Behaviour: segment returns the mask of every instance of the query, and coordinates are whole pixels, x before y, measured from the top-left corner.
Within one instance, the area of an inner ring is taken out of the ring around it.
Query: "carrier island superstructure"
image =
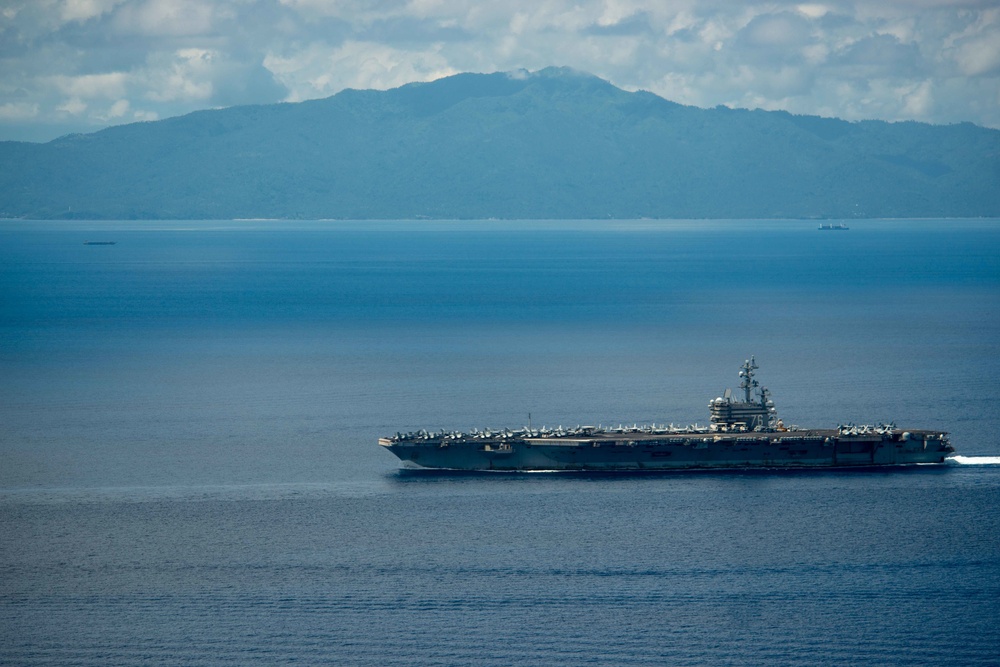
[[[660,425],[605,427],[582,426],[566,429],[517,429],[397,433],[378,442],[410,466],[439,469],[531,471],[562,470],[622,471],[715,468],[776,468],[861,467],[943,463],[955,451],[944,431],[897,428],[894,424],[842,425],[834,429],[788,427],[779,419],[769,392],[753,376],[758,367],[753,357],[740,368],[742,397],[735,398],[731,389],[709,403],[710,419],[708,426],[677,427]]]

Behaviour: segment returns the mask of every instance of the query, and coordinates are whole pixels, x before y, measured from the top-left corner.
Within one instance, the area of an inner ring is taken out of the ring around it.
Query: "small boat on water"
[[[827,224],[821,224],[818,229],[821,230],[849,230],[849,228],[846,224],[842,223],[831,223]]]

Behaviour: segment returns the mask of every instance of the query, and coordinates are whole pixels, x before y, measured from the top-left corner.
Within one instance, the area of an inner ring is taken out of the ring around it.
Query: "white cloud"
[[[263,63],[289,91],[287,101],[299,101],[330,95],[346,88],[385,89],[399,86],[412,81],[428,81],[456,73],[435,50],[415,53],[369,42],[349,41],[335,48],[315,43],[299,51],[286,55],[268,55]]]
[[[933,110],[934,102],[931,81],[925,81],[918,84],[905,86],[898,92],[898,96],[902,101],[902,110],[906,117],[921,120],[928,118]]]
[[[62,0],[61,12],[61,16],[64,21],[84,21],[101,16],[109,12],[127,0]]]
[[[741,35],[745,40],[748,47],[769,52],[773,49],[783,50],[796,48],[809,42],[811,29],[808,20],[795,14],[787,13],[778,14],[762,14],[755,17],[741,30]]]
[[[954,52],[954,57],[962,74],[971,77],[987,74],[996,74],[1000,68],[1000,29],[993,34],[980,36],[966,41],[957,46]]]
[[[170,55],[159,54],[148,62],[143,74],[144,80],[145,98],[154,102],[197,101],[209,100],[213,92],[213,65],[217,55],[214,51],[196,48],[181,49]]]
[[[73,97],[55,108],[58,111],[64,112],[72,116],[79,116],[85,112],[88,108],[88,104],[78,97]]]
[[[98,98],[119,98],[124,95],[128,76],[122,72],[112,72],[111,73],[80,75],[82,76],[55,76],[52,80],[56,88],[65,95],[83,99]]]
[[[130,103],[124,99],[120,99],[113,103],[107,112],[107,117],[110,119],[117,119],[125,117],[130,109]]]
[[[207,34],[212,31],[216,12],[213,3],[202,0],[145,0],[141,2],[130,2],[116,12],[113,24],[117,32],[154,36],[194,36]]]
[[[506,71],[564,65],[596,74],[626,89],[646,89],[682,103],[711,106],[723,103],[854,118],[915,118],[936,122],[967,120],[1000,128],[1000,7],[995,0],[751,0],[506,0],[502,3],[473,0],[0,0],[0,110],[29,122],[75,118],[95,124],[176,115],[200,108],[285,99],[295,101],[331,95],[346,87],[382,89],[465,71]]]
[[[798,4],[795,8],[798,12],[811,19],[818,19],[830,13],[830,8],[821,4]]]
[[[24,102],[8,102],[0,105],[0,121],[19,121],[32,120],[38,117],[39,113],[39,105],[34,103]]]

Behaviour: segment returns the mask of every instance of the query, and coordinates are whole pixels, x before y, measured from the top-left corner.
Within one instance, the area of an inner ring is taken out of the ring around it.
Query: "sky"
[[[346,88],[386,89],[463,72],[530,71],[562,65],[594,74],[626,90],[647,90],[675,102],[702,107],[759,108],[856,120],[919,121],[942,124],[967,121],[1000,129],[1000,0],[890,0],[811,2],[706,0],[43,0],[0,0],[0,140],[46,141],[70,132],[91,132],[110,125],[160,119],[203,109],[328,97]]]

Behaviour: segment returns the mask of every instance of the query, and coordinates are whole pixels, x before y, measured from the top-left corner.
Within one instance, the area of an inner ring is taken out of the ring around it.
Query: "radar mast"
[[[745,403],[751,403],[752,399],[752,390],[758,387],[760,383],[753,379],[754,371],[759,368],[755,361],[755,357],[752,355],[750,360],[745,361],[739,372],[739,377],[743,378],[739,387],[745,391]]]

